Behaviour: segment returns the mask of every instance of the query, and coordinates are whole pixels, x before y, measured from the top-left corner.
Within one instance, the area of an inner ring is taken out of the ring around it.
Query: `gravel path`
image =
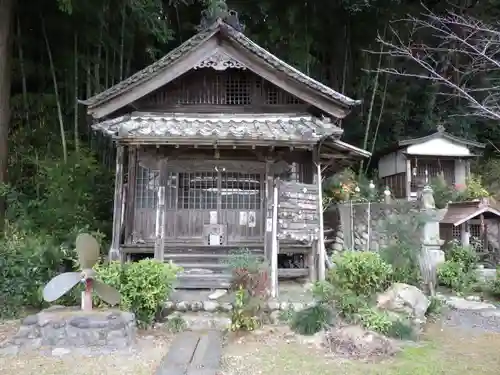
[[[444,326],[480,332],[489,332],[500,333],[500,308],[492,304],[478,301],[470,301],[457,297],[452,297],[447,301],[450,308],[443,318],[443,322]]]

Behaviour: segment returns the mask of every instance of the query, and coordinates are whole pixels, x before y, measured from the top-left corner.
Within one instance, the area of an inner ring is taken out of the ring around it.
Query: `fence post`
[[[437,282],[437,267],[444,262],[444,253],[441,249],[443,242],[440,237],[439,223],[446,211],[436,209],[433,196],[433,191],[431,187],[427,185],[422,192],[420,204],[420,215],[424,217],[425,221],[423,225],[421,238],[422,245],[419,260],[421,273],[424,285],[430,295],[434,295]]]

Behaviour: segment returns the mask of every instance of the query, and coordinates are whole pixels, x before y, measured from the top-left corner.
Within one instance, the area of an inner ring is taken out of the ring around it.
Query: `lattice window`
[[[416,161],[412,161],[412,174],[411,187],[413,192],[418,187],[419,183],[425,183],[426,172],[429,181],[434,178],[439,176],[442,173],[445,180],[448,185],[455,185],[455,177],[454,160],[435,160],[417,159]]]
[[[186,209],[196,209],[215,210],[217,207],[217,172],[201,172],[185,173],[179,174],[179,208]]]
[[[219,201],[220,201],[220,209],[260,209],[261,194],[260,174],[247,174],[235,172],[213,172],[201,172],[185,173],[179,174],[179,208],[186,209],[217,210]]]
[[[452,236],[454,240],[462,241],[461,240],[461,226],[453,226],[452,229]]]
[[[226,105],[249,105],[251,102],[251,89],[252,83],[248,77],[243,75],[228,75],[226,79],[226,85],[225,83],[226,93]]]
[[[159,170],[151,170],[138,165],[136,184],[136,189],[135,206],[138,208],[152,208],[156,207],[157,201],[157,195],[159,183]]]
[[[221,199],[221,209],[228,209],[255,210],[260,208],[260,193],[261,189],[260,182],[260,174],[246,174],[234,172],[221,173],[221,187],[220,191]]]

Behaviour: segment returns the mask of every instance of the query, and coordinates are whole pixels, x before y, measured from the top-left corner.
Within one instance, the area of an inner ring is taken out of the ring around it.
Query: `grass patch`
[[[449,328],[441,330],[440,325],[436,324],[429,328],[425,335],[425,341],[415,346],[409,346],[396,356],[378,363],[371,363],[342,359],[317,349],[307,348],[305,345],[280,339],[276,337],[261,338],[256,342],[247,341],[228,348],[225,364],[227,373],[263,374],[284,375],[292,372],[307,375],[416,375],[461,375],[466,374],[497,375],[500,364],[500,358],[497,351],[500,346],[500,334],[482,334],[456,330]]]

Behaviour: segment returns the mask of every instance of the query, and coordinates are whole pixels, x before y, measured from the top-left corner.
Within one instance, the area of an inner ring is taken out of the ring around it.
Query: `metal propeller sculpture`
[[[85,290],[82,294],[82,310],[92,310],[92,291],[95,291],[102,300],[111,305],[117,305],[120,301],[120,294],[116,289],[103,283],[95,278],[96,274],[92,267],[97,263],[99,256],[99,245],[97,241],[93,236],[84,233],[79,235],[76,240],[76,251],[81,272],[68,272],[55,276],[45,287],[43,291],[43,297],[45,301],[52,302],[63,296],[80,282],[85,283]]]

